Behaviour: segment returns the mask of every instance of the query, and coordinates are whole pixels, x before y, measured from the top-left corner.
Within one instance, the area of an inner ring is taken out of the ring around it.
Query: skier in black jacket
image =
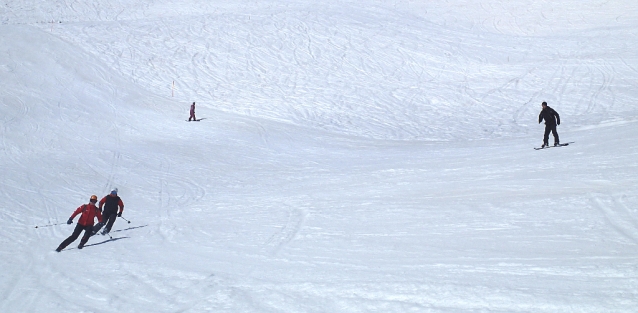
[[[556,130],[557,125],[560,125],[560,116],[555,110],[548,106],[546,102],[542,102],[542,109],[539,115],[539,125],[545,119],[545,129],[542,148],[548,146],[549,135],[551,131],[554,138],[554,146],[559,146],[559,137]]]
[[[114,188],[110,193],[110,194],[102,198],[99,203],[99,209],[102,213],[104,223],[98,227],[94,227],[93,234],[95,234],[101,229],[102,225],[106,224],[104,229],[101,235],[105,235],[109,233],[115,221],[116,217],[121,217],[123,212],[124,205],[122,200],[118,195],[118,189]],[[102,210],[103,206],[104,208],[103,212]]]

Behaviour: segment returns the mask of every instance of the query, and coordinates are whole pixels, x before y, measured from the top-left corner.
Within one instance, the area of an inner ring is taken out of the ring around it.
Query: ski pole
[[[130,221],[125,218],[121,216],[119,217],[121,218],[128,222],[128,223],[132,223]]]
[[[61,225],[66,223],[56,223],[54,224],[40,225],[36,225],[35,228],[49,227],[52,226]]]

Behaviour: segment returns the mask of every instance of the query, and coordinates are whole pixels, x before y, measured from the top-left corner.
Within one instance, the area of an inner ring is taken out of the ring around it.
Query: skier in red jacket
[[[95,204],[97,203],[97,196],[93,194],[90,198],[90,203],[82,205],[76,209],[67,222],[67,224],[73,224],[73,218],[79,214],[81,214],[77,224],[71,236],[70,236],[61,243],[55,251],[59,252],[78,238],[83,230],[84,234],[78,247],[78,249],[82,249],[91,236],[94,222],[94,218],[98,217],[99,224],[102,224],[102,216]]]

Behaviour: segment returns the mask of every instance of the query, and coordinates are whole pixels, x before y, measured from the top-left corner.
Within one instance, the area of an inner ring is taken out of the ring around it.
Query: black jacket
[[[112,214],[118,213],[117,212],[119,207],[121,213],[123,211],[123,207],[124,207],[123,203],[120,197],[118,196],[107,195],[100,200],[99,206],[100,210],[104,205],[103,215],[109,216],[107,215]]]
[[[560,125],[560,117],[558,113],[553,109],[548,106],[540,112],[539,117],[539,123],[541,123],[544,119],[546,125],[550,125],[552,126],[556,125]]]

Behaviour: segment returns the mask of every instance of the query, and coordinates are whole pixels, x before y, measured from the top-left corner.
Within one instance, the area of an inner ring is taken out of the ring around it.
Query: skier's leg
[[[108,216],[108,220],[104,229],[103,234],[106,234],[110,232],[113,225],[116,219],[117,215],[115,214],[111,214]]]
[[[559,137],[557,133],[556,127],[555,125],[552,129],[552,133],[554,138],[554,145],[558,145],[560,144],[559,139]]]
[[[71,243],[77,239],[84,228],[81,224],[77,224],[72,234],[62,242],[56,250],[58,252],[62,250]]]
[[[109,212],[104,212],[102,216],[103,216],[103,221],[102,230],[101,234],[104,235],[108,232],[107,230],[107,226],[105,225],[108,225],[109,219],[111,215]]]
[[[549,134],[551,131],[551,127],[548,125],[546,125],[544,134],[543,141],[544,145],[548,145],[549,135]]]
[[[92,234],[92,226],[86,226],[84,229],[84,234],[82,238],[78,247],[81,250],[88,241]]]
[[[97,234],[100,229],[104,226],[104,223],[97,223],[99,224],[94,225],[92,229],[92,235],[93,235]],[[103,217],[103,220],[105,220],[105,217]]]

